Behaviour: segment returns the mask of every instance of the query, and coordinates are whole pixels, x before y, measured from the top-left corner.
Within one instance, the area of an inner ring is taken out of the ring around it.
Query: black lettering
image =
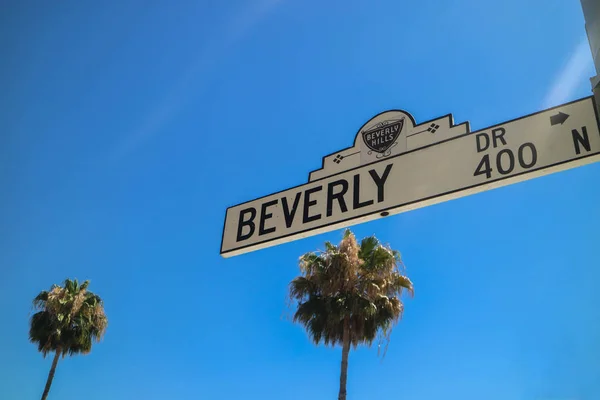
[[[506,132],[504,128],[500,127],[492,130],[493,143],[493,147],[496,148],[498,147],[497,141],[499,140],[501,141],[503,145],[507,145],[506,141],[503,137]]]
[[[256,216],[257,212],[255,208],[251,207],[240,211],[237,234],[237,241],[239,242],[246,239],[250,238],[253,234],[255,230],[255,224],[253,221]],[[249,226],[249,232],[246,234],[242,234],[243,226]],[[250,217],[247,221],[244,216],[250,213]]]
[[[347,206],[344,197],[348,189],[348,181],[341,179],[336,181],[328,183],[327,204],[327,210],[326,214],[329,218],[333,212],[333,201],[337,200],[342,213],[348,212]],[[334,193],[334,188],[337,186],[342,186],[341,191],[337,193]]]
[[[309,217],[309,208],[317,204],[317,200],[310,200],[310,195],[319,191],[322,190],[322,185],[314,188],[309,189],[304,192],[303,217],[303,223],[306,223],[318,220],[321,218],[321,214],[317,214]]]
[[[369,173],[376,184],[378,189],[377,202],[384,202],[384,185],[392,168],[393,164],[388,164],[385,169],[382,177],[379,177],[375,169],[369,170]]]
[[[275,232],[276,228],[274,227],[269,228],[265,229],[265,224],[266,220],[272,218],[272,214],[271,213],[267,213],[267,208],[271,206],[276,205],[279,201],[276,199],[269,202],[262,204],[261,209],[261,214],[259,226],[259,236],[274,232]]]
[[[518,152],[518,157],[519,163],[522,168],[530,168],[534,166],[536,164],[537,160],[537,152],[534,144],[529,142],[527,142],[520,146]],[[525,148],[529,148],[531,153],[531,161],[530,163],[526,163],[524,157],[524,150]]]
[[[287,229],[291,227],[299,202],[301,196],[301,192],[298,192],[295,197],[294,200],[291,211],[290,211],[287,198],[286,196],[281,199],[283,208],[285,222]]]
[[[499,173],[504,175],[508,174],[513,171],[515,164],[514,155],[510,149],[502,149],[497,155],[497,168]],[[502,164],[502,156],[503,154],[507,154],[509,158],[509,163],[508,168],[505,169]]]
[[[487,179],[491,178],[491,174],[492,170],[490,164],[489,154],[487,154],[483,156],[474,173],[473,176],[477,176],[483,174],[485,174]]]
[[[586,127],[584,126],[581,128],[583,135],[582,135],[575,129],[572,130],[572,136],[576,153],[578,156],[581,152],[580,145],[584,147],[587,152],[591,151],[591,147]]]
[[[373,200],[369,200],[361,203],[359,198],[360,194],[360,176],[361,175],[358,174],[354,175],[353,200],[353,209],[357,209],[368,206],[373,204],[374,202]]]
[[[487,150],[489,147],[490,141],[489,137],[487,133],[481,133],[476,135],[476,140],[477,152],[481,152]],[[480,140],[481,138],[485,138],[485,147],[482,145]]]

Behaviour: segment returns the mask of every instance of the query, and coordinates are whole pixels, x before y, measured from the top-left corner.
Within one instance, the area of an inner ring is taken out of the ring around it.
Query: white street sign
[[[467,122],[455,125],[451,114],[416,125],[412,116],[404,111],[394,110],[381,113],[370,120],[358,131],[353,146],[324,157],[322,169],[311,172],[308,183],[277,193],[227,208],[220,254],[225,257],[233,256],[426,206],[526,180],[590,163],[600,161],[600,142],[599,121],[593,97],[589,97],[496,125],[471,133]]]

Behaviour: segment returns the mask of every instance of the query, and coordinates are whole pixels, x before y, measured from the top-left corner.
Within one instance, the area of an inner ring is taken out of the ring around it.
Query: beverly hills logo
[[[373,162],[383,158],[402,153],[406,151],[406,139],[407,135],[413,128],[414,124],[410,116],[404,112],[397,110],[392,110],[380,114],[374,117],[363,126],[359,131],[359,141],[361,149],[361,164]]]
[[[395,145],[404,125],[404,118],[397,120],[388,120],[380,122],[373,128],[362,132],[364,142],[371,151],[385,154],[391,147]]]

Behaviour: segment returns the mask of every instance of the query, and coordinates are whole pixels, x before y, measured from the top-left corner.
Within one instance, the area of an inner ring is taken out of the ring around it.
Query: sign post
[[[596,71],[596,77],[591,78],[592,88],[598,105],[600,106],[600,1],[596,0],[581,0],[581,3],[584,15],[586,26],[586,30],[593,58]]]
[[[409,113],[397,109],[380,113],[362,126],[356,134],[353,146],[323,157],[322,167],[310,173],[308,182],[299,186],[227,208],[220,253],[225,258],[430,205],[523,181],[544,175],[600,161],[600,136],[598,114],[593,96],[575,101],[472,132],[468,122],[455,125],[451,114],[418,124]]]

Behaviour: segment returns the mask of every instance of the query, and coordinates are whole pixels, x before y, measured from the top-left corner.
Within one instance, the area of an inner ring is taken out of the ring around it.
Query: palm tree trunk
[[[348,360],[350,348],[350,328],[349,319],[347,316],[344,321],[343,341],[342,354],[341,368],[340,381],[340,386],[338,400],[346,400],[347,391],[346,390],[347,378]]]
[[[61,349],[60,348],[56,350],[52,365],[50,370],[44,391],[41,400],[46,400],[49,393],[52,382],[54,377],[57,364],[61,353]]]

